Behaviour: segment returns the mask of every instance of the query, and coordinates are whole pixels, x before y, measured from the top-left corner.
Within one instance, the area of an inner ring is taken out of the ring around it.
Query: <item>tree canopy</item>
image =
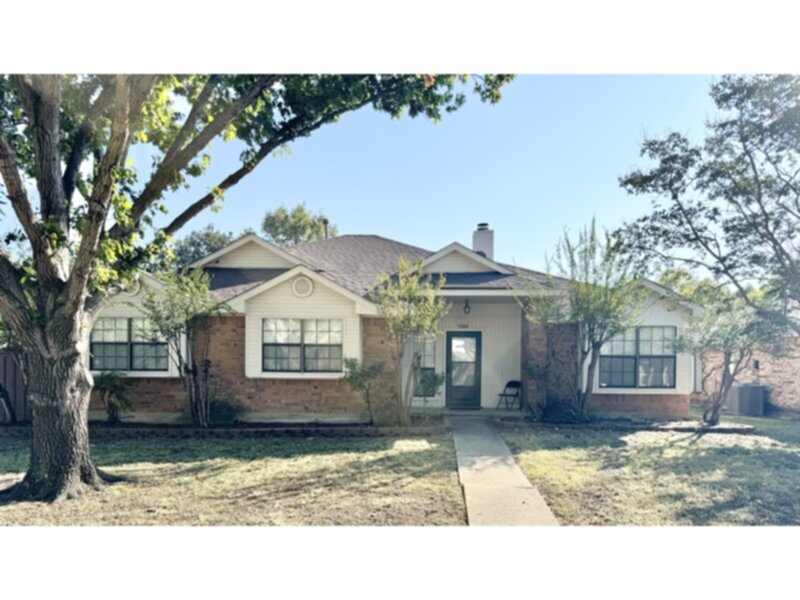
[[[175,266],[181,268],[186,267],[200,259],[213,253],[229,244],[234,238],[233,233],[221,231],[209,223],[205,228],[192,231],[176,242],[173,247],[174,260]]]
[[[619,238],[647,267],[682,264],[705,272],[716,280],[725,282],[738,292],[742,300],[761,315],[778,321],[800,333],[800,249],[797,232],[800,221],[800,77],[783,75],[752,76],[725,76],[711,87],[711,96],[722,115],[707,124],[703,143],[693,143],[684,135],[673,132],[661,138],[645,139],[640,153],[652,163],[621,178],[621,185],[631,193],[648,195],[652,200],[651,213],[630,223],[619,232]],[[749,289],[755,285],[763,292],[754,296]]]
[[[299,243],[319,240],[328,237],[334,237],[338,235],[338,228],[321,212],[314,214],[306,209],[302,202],[289,211],[283,205],[266,214],[262,223],[262,230],[267,240],[279,246],[290,245],[295,245]]]
[[[430,273],[423,273],[422,259],[413,264],[401,256],[397,270],[394,274],[383,273],[378,284],[370,293],[370,298],[376,305],[385,322],[394,344],[395,373],[397,378],[397,418],[399,423],[405,425],[410,424],[410,414],[413,395],[412,380],[420,359],[419,346],[413,342],[425,339],[435,338],[439,331],[440,322],[448,313],[450,305],[440,294],[445,282],[445,277],[433,278]],[[405,359],[409,350],[413,353],[404,373]]]

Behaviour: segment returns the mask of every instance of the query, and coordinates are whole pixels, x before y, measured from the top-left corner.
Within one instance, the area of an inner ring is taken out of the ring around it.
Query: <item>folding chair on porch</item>
[[[496,408],[500,408],[502,404],[506,409],[517,408],[522,409],[521,396],[522,385],[520,381],[512,380],[507,382],[502,393],[499,394],[499,400]]]

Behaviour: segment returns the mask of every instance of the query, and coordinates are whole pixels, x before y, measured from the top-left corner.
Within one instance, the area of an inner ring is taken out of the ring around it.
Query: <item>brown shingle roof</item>
[[[245,268],[204,268],[205,272],[210,275],[210,294],[212,299],[218,302],[224,302],[245,292],[286,272],[289,269]]]
[[[284,249],[316,269],[324,276],[360,295],[366,295],[377,282],[380,275],[385,272],[392,273],[396,271],[399,258],[403,256],[412,262],[423,259],[432,254],[430,251],[375,235],[345,235],[337,237],[300,244]]]
[[[432,256],[434,252],[375,235],[344,235],[338,237],[295,245],[284,249],[315,268],[324,276],[360,295],[366,295],[374,286],[382,272],[394,273],[401,255],[412,262]],[[508,265],[502,265],[514,273],[510,275],[495,273],[447,273],[445,288],[486,289],[528,288],[532,285],[542,285],[548,287],[558,286],[560,279],[549,280],[545,274]]]

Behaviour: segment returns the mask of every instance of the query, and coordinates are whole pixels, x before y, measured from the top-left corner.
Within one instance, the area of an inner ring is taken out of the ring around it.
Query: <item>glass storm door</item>
[[[447,357],[446,404],[448,408],[457,409],[479,409],[481,404],[480,399],[481,373],[481,332],[447,332]]]

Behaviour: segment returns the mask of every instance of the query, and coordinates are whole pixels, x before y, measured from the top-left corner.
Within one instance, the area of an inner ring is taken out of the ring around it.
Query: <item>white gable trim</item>
[[[457,242],[454,242],[438,251],[424,260],[422,264],[423,268],[430,265],[452,253],[458,253],[479,264],[501,274],[514,274],[510,270],[495,262],[469,249]]]
[[[252,233],[241,237],[219,250],[189,265],[190,268],[199,268],[207,265],[234,250],[243,246],[248,243],[254,243],[271,252],[294,265],[300,265],[305,264],[300,260],[277,246],[268,242],[257,235]]]
[[[299,275],[303,275],[341,295],[355,302],[357,314],[378,315],[377,307],[371,302],[303,265],[299,265],[282,274],[251,289],[228,301],[227,305],[232,309],[238,312],[245,312],[245,305],[246,301],[267,291]]]
[[[681,306],[691,313],[697,313],[702,311],[701,307],[695,303],[685,299],[672,290],[653,281],[648,279],[642,279],[642,286],[652,291],[663,298],[670,300]]]

